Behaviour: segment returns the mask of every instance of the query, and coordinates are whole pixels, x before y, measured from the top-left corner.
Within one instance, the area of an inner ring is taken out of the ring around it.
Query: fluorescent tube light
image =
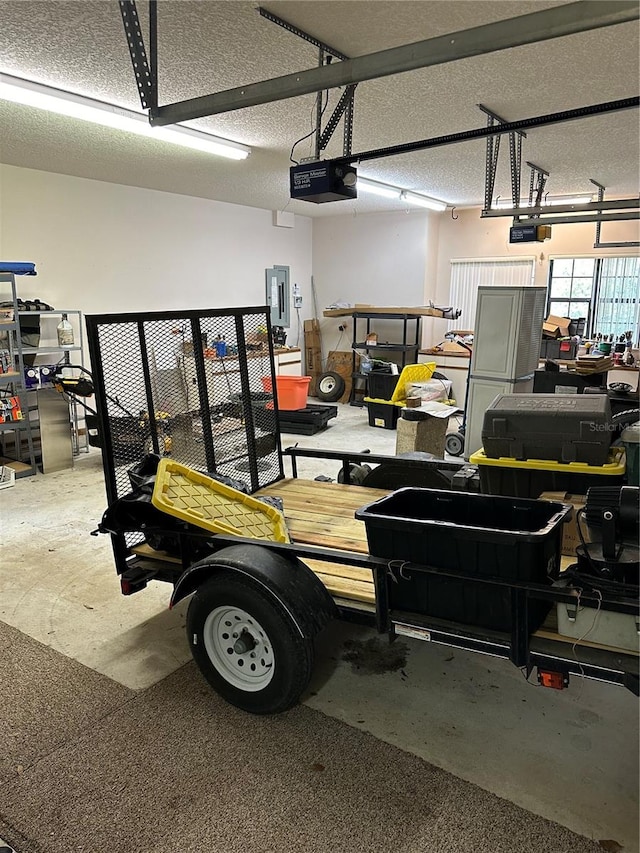
[[[401,191],[397,188],[381,183],[364,178],[358,176],[356,185],[357,191],[361,191],[387,198],[390,198],[399,200]]]
[[[410,191],[403,191],[401,195],[402,200],[414,205],[423,207],[440,212],[445,210],[447,206],[446,203],[436,200],[427,197]]]
[[[197,150],[202,152],[239,160],[245,159],[251,151],[248,146],[218,137],[205,132],[179,125],[152,128],[146,115],[114,105],[5,74],[0,72],[0,99],[10,101],[65,116]]]
[[[593,199],[591,195],[584,195],[582,196],[564,196],[548,197],[542,201],[541,207],[550,207],[556,205],[564,205],[577,204],[575,205],[590,203]],[[492,209],[512,209],[514,206],[511,199],[497,201],[492,204]],[[528,197],[520,199],[520,207],[527,208],[534,206],[529,201]]]

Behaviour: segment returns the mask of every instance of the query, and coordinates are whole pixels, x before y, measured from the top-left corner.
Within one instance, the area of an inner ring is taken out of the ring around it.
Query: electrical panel
[[[266,303],[270,309],[271,326],[290,327],[290,286],[289,279],[290,267],[274,265],[274,267],[265,270],[266,290]]]

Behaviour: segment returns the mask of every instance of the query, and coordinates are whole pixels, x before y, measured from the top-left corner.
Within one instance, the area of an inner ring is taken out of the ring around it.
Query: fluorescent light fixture
[[[403,191],[401,195],[402,200],[414,205],[423,207],[440,212],[445,210],[447,206],[446,203],[433,199],[427,197],[420,194],[409,191]]]
[[[248,146],[218,137],[205,132],[179,125],[152,128],[146,115],[111,104],[5,74],[0,72],[0,99],[32,107],[65,116],[120,130],[207,153],[238,160],[245,159],[251,151]]]
[[[399,200],[401,192],[399,188],[394,187],[385,184],[360,177],[358,177],[356,186],[357,190],[387,198]]]
[[[542,201],[541,207],[550,207],[556,205],[566,205],[577,204],[575,205],[590,203],[593,199],[591,195],[585,195],[579,196],[562,196],[548,197]],[[492,209],[512,209],[514,206],[511,199],[495,201],[492,205]],[[528,208],[535,205],[529,203],[528,197],[521,199],[519,207]]]
[[[446,208],[446,203],[429,198],[420,194],[409,191],[380,182],[358,176],[357,181],[357,190],[369,193],[383,197],[403,201],[437,211],[444,211]]]

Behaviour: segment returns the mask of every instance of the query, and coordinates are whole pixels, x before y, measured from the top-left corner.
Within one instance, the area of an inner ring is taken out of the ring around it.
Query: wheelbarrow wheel
[[[339,400],[344,393],[346,387],[344,378],[337,373],[330,371],[322,374],[319,378],[317,384],[317,395],[318,399],[324,402],[335,402]]]

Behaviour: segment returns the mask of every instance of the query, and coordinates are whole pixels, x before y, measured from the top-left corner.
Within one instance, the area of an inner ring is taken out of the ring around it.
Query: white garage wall
[[[355,216],[343,215],[313,219],[313,273],[320,315],[325,307],[338,300],[382,306],[386,305],[407,306],[423,305],[425,300],[425,282],[431,272],[429,258],[433,258],[432,244],[437,233],[437,216],[425,211],[368,214]],[[339,336],[338,326],[341,320],[320,317],[324,354],[336,346]],[[375,327],[382,339],[398,340],[398,325],[377,321]],[[352,335],[351,318],[346,318],[347,328],[339,349],[349,349]]]
[[[261,305],[265,303],[264,268],[277,264],[291,266],[291,281],[300,284],[307,307],[311,304],[310,291],[312,246],[311,219],[296,215],[294,229],[275,227],[271,211],[4,165],[0,167],[0,260],[35,261],[39,276],[19,279],[22,298],[39,297],[56,307],[77,308],[86,313]]]

